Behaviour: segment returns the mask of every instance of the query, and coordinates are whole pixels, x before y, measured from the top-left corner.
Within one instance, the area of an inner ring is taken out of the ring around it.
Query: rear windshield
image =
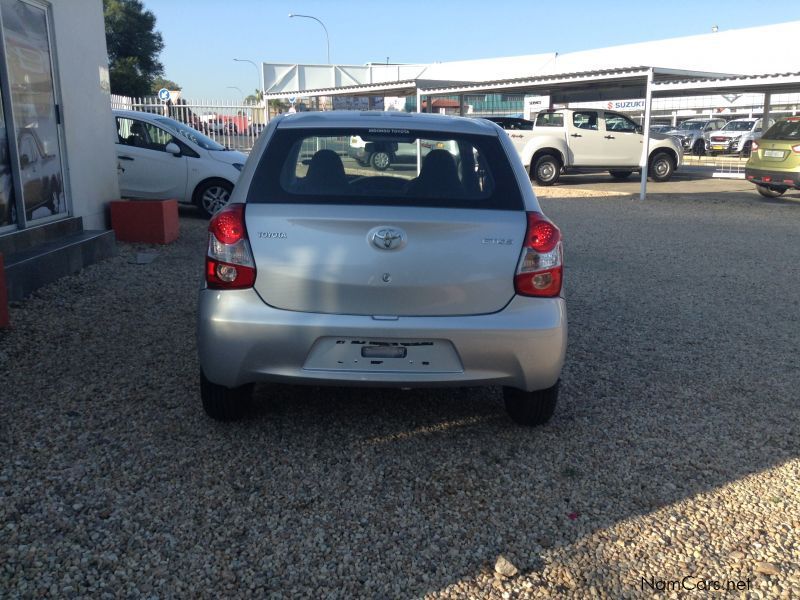
[[[796,140],[800,139],[800,119],[792,120],[778,121],[764,133],[763,138],[767,140]]]
[[[511,165],[499,140],[495,136],[442,134],[401,129],[278,129],[259,161],[246,201],[256,203],[348,204],[414,206],[512,210],[522,209],[523,201]]]

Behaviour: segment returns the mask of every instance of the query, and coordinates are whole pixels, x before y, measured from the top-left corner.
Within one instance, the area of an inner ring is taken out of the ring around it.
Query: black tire
[[[633,172],[632,170],[610,170],[609,173],[613,178],[621,180],[627,179]]]
[[[786,188],[774,188],[762,185],[756,185],[756,188],[759,194],[767,198],[775,198],[781,196],[786,190]]]
[[[388,152],[380,151],[372,153],[369,160],[372,167],[379,171],[385,171],[390,166],[391,162],[391,156]]]
[[[535,426],[542,425],[548,422],[554,413],[558,398],[560,380],[553,386],[546,389],[529,392],[507,387],[503,388],[505,406],[508,414],[515,423],[526,426]]]
[[[704,140],[697,140],[693,146],[692,153],[697,156],[702,156],[706,154],[706,148]]]
[[[661,182],[668,181],[673,175],[675,168],[675,161],[672,156],[664,152],[659,152],[651,157],[650,161],[649,172],[648,174],[653,181]]]
[[[209,381],[201,370],[201,399],[204,410],[209,417],[219,421],[231,421],[239,419],[244,415],[252,399],[252,391],[254,386],[250,384],[235,388],[228,388]]]
[[[561,162],[558,157],[551,154],[543,154],[536,159],[533,166],[532,171],[533,178],[538,185],[545,186],[549,186],[554,184],[559,180],[561,169]]]
[[[195,191],[193,196],[195,205],[206,218],[210,217],[228,204],[233,188],[233,184],[223,179],[210,179],[199,184]]]
[[[751,153],[752,149],[752,141],[747,141],[744,145],[741,152],[741,156],[744,157],[749,157]]]

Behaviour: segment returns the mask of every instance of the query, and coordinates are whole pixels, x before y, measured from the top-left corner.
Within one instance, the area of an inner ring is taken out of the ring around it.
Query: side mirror
[[[168,142],[165,147],[165,151],[176,156],[178,156],[181,154],[181,150],[179,146],[175,143],[173,142]]]

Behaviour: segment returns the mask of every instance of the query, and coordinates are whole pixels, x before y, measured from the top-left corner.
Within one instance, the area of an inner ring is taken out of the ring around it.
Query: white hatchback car
[[[206,261],[206,284],[199,297],[198,332],[203,407],[212,418],[231,419],[240,415],[255,382],[412,387],[503,385],[506,407],[513,420],[529,426],[547,422],[555,409],[567,338],[566,308],[562,292],[562,244],[559,229],[543,215],[527,175],[507,133],[488,121],[453,116],[346,112],[302,113],[275,119],[258,139],[229,205],[210,221]],[[417,154],[417,167],[392,173],[360,166],[347,156],[346,140],[356,136],[370,143]],[[436,146],[422,157],[422,140]]]
[[[142,199],[158,199],[175,198],[180,202],[194,204],[208,217],[226,206],[246,160],[246,154],[229,149],[194,129],[173,119],[160,115],[136,111],[114,110],[118,138],[116,147],[120,190],[123,197]]]

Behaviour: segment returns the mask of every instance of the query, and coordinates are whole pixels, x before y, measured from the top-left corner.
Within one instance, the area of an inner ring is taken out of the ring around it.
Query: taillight
[[[796,146],[792,146],[792,148],[793,152],[798,153],[800,153],[800,145],[794,145]]]
[[[517,294],[528,296],[550,297],[559,296],[562,285],[562,246],[560,230],[540,213],[530,212],[527,215],[527,229],[519,262],[515,277],[515,289]]]
[[[759,146],[759,144],[755,141],[753,141],[751,147],[751,151],[754,152],[758,150]]]
[[[214,215],[209,223],[208,247],[206,261],[206,280],[208,288],[217,289],[239,289],[252,287],[255,281],[256,271],[252,253],[247,236],[244,218],[245,205],[238,203],[227,206]]]

